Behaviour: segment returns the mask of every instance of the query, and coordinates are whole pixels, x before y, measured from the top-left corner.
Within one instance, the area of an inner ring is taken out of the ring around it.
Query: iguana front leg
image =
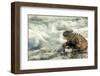
[[[70,43],[70,41],[65,42],[62,46],[63,48],[63,50],[64,54],[65,52],[66,47],[69,48],[67,47]]]

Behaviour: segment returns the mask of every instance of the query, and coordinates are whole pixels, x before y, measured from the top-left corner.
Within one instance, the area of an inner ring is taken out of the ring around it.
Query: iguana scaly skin
[[[88,47],[88,43],[86,39],[81,35],[76,33],[74,33],[71,31],[65,31],[63,34],[64,38],[68,41],[63,44],[63,48],[65,49],[66,47],[67,46],[73,49],[75,49],[82,52],[88,52],[86,51]],[[65,51],[66,50],[64,50],[64,51]]]

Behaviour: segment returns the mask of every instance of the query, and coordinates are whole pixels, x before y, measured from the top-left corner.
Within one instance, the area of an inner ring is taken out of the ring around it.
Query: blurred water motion
[[[72,49],[66,49],[66,54],[64,54],[62,53],[63,47],[62,49],[62,44],[66,42],[67,40],[64,39],[62,34],[63,34],[64,31],[68,30],[72,30],[76,33],[78,33],[82,35],[87,39],[88,39],[88,18],[86,17],[82,17],[66,16],[44,16],[34,15],[30,15],[28,16],[29,24],[28,22],[29,30],[28,47],[28,60],[47,60],[56,59],[54,60],[63,59],[70,59],[74,58],[72,59],[81,58],[87,58],[87,53],[83,53],[73,52]]]

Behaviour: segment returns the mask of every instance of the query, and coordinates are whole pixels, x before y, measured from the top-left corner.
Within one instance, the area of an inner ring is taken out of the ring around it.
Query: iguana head
[[[70,33],[71,35],[73,31],[72,30],[68,31],[70,30],[63,32],[63,36],[66,37],[70,35]]]

